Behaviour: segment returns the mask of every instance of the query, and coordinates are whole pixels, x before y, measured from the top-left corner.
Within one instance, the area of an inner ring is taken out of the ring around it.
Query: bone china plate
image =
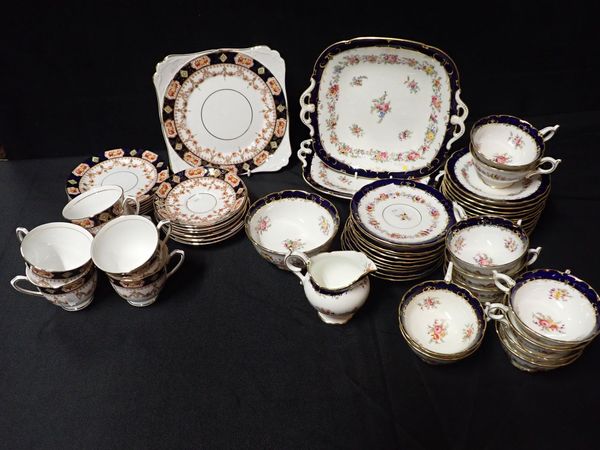
[[[94,187],[108,185],[117,185],[123,188],[124,195],[136,196],[140,202],[148,200],[160,183],[166,179],[169,175],[168,165],[160,159],[157,154],[147,150],[136,150],[114,149],[91,157],[73,169],[66,181],[66,190],[68,197],[72,199]]]
[[[442,163],[451,144],[463,134],[467,110],[459,97],[460,92],[458,71],[453,61],[441,50],[415,42],[382,38],[359,38],[335,44],[326,49],[316,61],[313,77],[318,86],[310,93],[311,110],[309,123],[315,126],[314,147],[320,159],[334,169],[371,178],[402,177],[417,177],[429,174]]]
[[[184,161],[192,165],[235,166],[237,170],[247,172],[265,163],[281,143],[287,129],[287,110],[285,96],[279,82],[268,69],[255,59],[243,53],[219,50],[196,57],[181,68],[172,79],[165,92],[162,108],[162,123],[170,145]]]

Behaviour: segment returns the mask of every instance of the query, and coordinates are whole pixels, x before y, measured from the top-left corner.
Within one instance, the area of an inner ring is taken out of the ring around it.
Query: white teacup
[[[90,264],[88,271],[74,279],[66,281],[58,280],[47,280],[34,274],[29,266],[26,266],[26,276],[20,275],[13,278],[10,282],[14,289],[22,293],[43,298],[67,311],[79,311],[85,308],[93,301],[94,293],[97,283],[97,272],[94,266]],[[34,287],[34,289],[28,289],[19,285],[23,282],[26,282]],[[42,285],[36,284],[36,281]],[[62,285],[58,284],[62,281]]]
[[[89,267],[91,256],[91,247],[93,236],[85,229],[77,225],[61,222],[52,222],[37,227],[29,231],[25,228],[20,227],[16,229],[17,237],[21,243],[20,250],[23,258],[35,274],[47,278],[53,278],[62,279],[74,277],[86,271]]]
[[[155,226],[152,221],[142,216],[131,215],[127,216],[121,216],[109,222],[98,232],[91,246],[91,255],[95,265],[105,272],[113,274],[126,274],[140,267],[149,261],[156,252],[159,245],[159,231],[164,228],[165,236],[161,242],[165,244],[169,237],[171,229],[169,221],[161,221]]]
[[[138,200],[132,196],[125,196],[121,187],[109,185],[95,187],[72,199],[63,209],[62,214],[64,218],[77,225],[81,226],[89,231],[94,235],[108,222],[124,214],[139,214],[140,205]],[[130,208],[128,203],[133,204],[134,208]]]
[[[545,143],[553,137],[559,126],[557,125],[538,130],[527,122],[515,117],[507,115],[495,115],[481,119],[474,124],[471,133],[470,149],[475,167],[480,177],[487,185],[498,188],[507,187],[526,178],[530,178],[536,175],[552,173],[562,160],[549,157],[544,157]]]

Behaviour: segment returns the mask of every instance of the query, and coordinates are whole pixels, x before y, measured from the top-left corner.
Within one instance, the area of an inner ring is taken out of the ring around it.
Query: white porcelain
[[[164,261],[162,265],[155,274],[150,274],[142,279],[120,283],[109,277],[110,284],[116,292],[132,306],[141,307],[149,306],[156,301],[166,282],[181,266],[185,258],[184,250],[173,250]],[[175,257],[179,258],[176,264],[170,271],[166,268]]]
[[[483,318],[483,309],[477,300],[467,291],[457,286],[450,281],[452,276],[452,265],[450,265],[444,281],[427,281],[412,287],[404,296],[399,307],[399,318],[401,329],[406,335],[411,346],[411,342],[417,345],[417,350],[432,357],[437,356],[441,358],[451,356],[466,355],[480,344],[485,328],[485,322]]]
[[[365,302],[371,289],[368,274],[377,270],[375,264],[361,252],[349,251],[337,251],[328,253],[321,253],[309,258],[306,254],[299,252],[293,252],[285,257],[285,264],[299,279],[308,300],[317,311],[319,316],[326,324],[343,324],[350,320],[354,314]],[[292,262],[297,258],[301,259],[307,273],[301,274],[302,269]]]
[[[394,179],[376,181],[366,186],[356,193],[351,202],[351,213],[355,223],[377,238],[394,244],[415,245],[433,241],[442,237],[446,231],[454,222],[452,206],[438,191],[428,186],[413,182]]]
[[[21,244],[20,249],[23,259],[29,264],[38,275],[48,278],[68,278],[83,272],[90,261],[91,255],[90,251],[93,237],[90,233],[80,226],[69,223],[59,222],[54,222],[41,225],[29,231],[25,228],[20,227],[15,230]]]
[[[456,224],[452,227],[446,237],[446,246],[453,262],[461,269],[471,274],[486,277],[491,282],[491,277],[494,270],[506,272],[527,265],[533,264],[537,260],[542,248],[528,249],[529,239],[525,231],[520,225],[503,218],[488,216],[480,216],[467,219]]]
[[[497,189],[486,184],[479,175],[475,166],[473,155],[466,149],[464,155],[459,158],[454,166],[453,175],[457,180],[461,187],[479,196],[495,200],[513,201],[526,199],[539,192],[543,180],[541,175],[534,176],[529,179],[524,179],[501,189]]]
[[[154,255],[159,243],[159,231],[164,228],[166,235],[162,240],[163,244],[169,239],[170,227],[169,221],[162,221],[156,226],[147,218],[140,216],[121,216],[106,224],[96,236],[92,244],[91,253],[94,264],[104,272],[116,274],[131,272],[144,264]]]
[[[285,76],[285,63],[278,52],[265,46],[256,46],[243,49],[230,48],[216,49],[181,55],[170,55],[157,65],[153,78],[157,96],[163,134],[173,171],[179,172],[190,167],[203,164],[202,158],[207,159],[214,165],[236,165],[239,174],[245,174],[278,170],[287,165],[291,152],[286,101]],[[178,102],[172,110],[172,124],[165,120],[165,109],[170,107],[170,99]],[[174,137],[179,132],[182,138],[180,145],[174,144]],[[184,142],[190,147],[186,154]],[[181,78],[182,71],[187,74]]]
[[[334,206],[327,200],[317,195],[301,191],[283,191],[270,194],[251,205],[245,221],[245,228],[248,236],[261,256],[273,263],[278,267],[287,270],[284,259],[287,254],[293,251],[301,251],[310,257],[327,249],[337,232],[339,225],[339,216]]]
[[[598,305],[598,296],[588,285],[566,272],[547,270],[530,271],[519,277],[516,281],[506,275],[495,272],[494,279],[498,288],[509,295],[509,305],[493,305],[504,312],[513,326],[522,331],[527,332],[534,337],[541,338],[541,342],[575,344],[589,340],[598,334],[600,327],[600,322],[597,309]],[[509,312],[514,312],[514,316]]]
[[[308,128],[317,153],[324,162],[337,170],[374,178],[384,178],[390,175],[418,177],[430,174],[442,163],[444,154],[464,132],[464,121],[469,111],[461,100],[457,69],[451,59],[439,49],[414,42],[388,38],[359,38],[333,44],[324,51],[316,62],[310,86],[301,97],[301,119]]]
[[[10,282],[13,288],[19,292],[26,294],[43,298],[67,311],[79,311],[87,307],[93,301],[94,293],[97,283],[97,271],[92,267],[89,272],[84,275],[79,277],[80,283],[76,281],[64,284],[71,284],[71,289],[67,292],[62,292],[60,287],[52,288],[47,288],[40,286],[36,286],[30,278],[34,278],[31,268],[27,267],[25,276],[21,275],[14,277]],[[27,282],[35,288],[29,289],[21,286],[21,282]]]
[[[125,196],[121,187],[116,185],[110,185],[95,187],[72,199],[63,209],[62,214],[65,219],[70,221],[75,224],[87,229],[94,235],[100,230],[105,223],[123,214],[139,214],[140,208],[140,204],[136,197],[132,196]],[[133,208],[129,206],[129,202],[133,204]]]

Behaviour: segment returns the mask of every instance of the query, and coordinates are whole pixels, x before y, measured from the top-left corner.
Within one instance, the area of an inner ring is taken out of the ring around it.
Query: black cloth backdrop
[[[420,2],[351,4],[303,3],[165,2],[161,5],[124,2],[99,6],[84,4],[15,5],[3,11],[0,82],[0,141],[12,161],[0,163],[1,196],[0,253],[0,447],[13,448],[451,448],[455,449],[596,448],[599,344],[594,342],[575,365],[546,374],[523,374],[509,364],[491,326],[481,349],[468,360],[444,368],[425,365],[412,354],[398,331],[396,311],[400,297],[411,284],[374,281],[369,301],[350,323],[341,327],[323,325],[304,297],[296,278],[261,260],[243,234],[210,248],[187,248],[187,261],[152,307],[137,310],[120,300],[102,277],[93,303],[85,312],[69,313],[9,289],[9,279],[24,271],[13,229],[60,219],[65,175],[86,155],[115,147],[144,147],[164,153],[151,77],[156,63],[170,53],[185,53],[211,48],[265,44],[280,51],[287,64],[287,84],[293,148],[308,134],[297,118],[299,94],[306,88],[315,58],[329,43],[356,36],[393,36],[426,42],[444,49],[459,66],[464,101],[470,108],[469,122],[491,113],[513,113],[541,127],[559,122],[562,127],[548,146],[548,154],[564,159],[555,176],[549,203],[531,243],[545,247],[537,267],[571,268],[575,274],[600,288],[597,259],[600,198],[597,177],[599,55],[593,15],[574,4],[505,2],[472,6],[455,2],[441,6]],[[280,173],[253,175],[247,182],[253,199],[282,188],[305,188],[295,156]],[[348,201],[334,200],[344,220]]]

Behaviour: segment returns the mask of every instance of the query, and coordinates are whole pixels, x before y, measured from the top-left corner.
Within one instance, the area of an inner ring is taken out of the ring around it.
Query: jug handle
[[[302,275],[302,270],[307,268],[310,262],[309,257],[305,253],[301,252],[292,251],[285,256],[284,261],[286,267],[300,279],[300,283],[303,284],[306,276]],[[298,258],[302,260],[304,267],[299,267],[294,265],[291,261],[294,258]]]

